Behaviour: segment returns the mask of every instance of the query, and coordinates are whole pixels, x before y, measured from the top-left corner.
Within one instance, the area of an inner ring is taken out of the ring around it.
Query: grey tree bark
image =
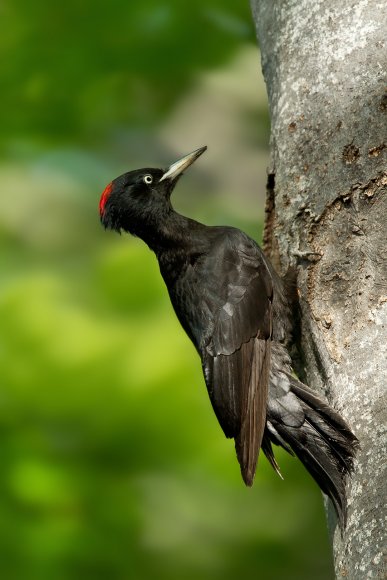
[[[283,272],[298,259],[298,285],[301,305],[300,348],[303,359],[298,369],[307,384],[324,393],[332,405],[342,413],[360,440],[361,447],[353,476],[348,483],[348,522],[342,538],[329,508],[336,577],[350,579],[385,578],[386,475],[387,291],[387,168],[387,1],[372,0],[250,0],[262,57],[262,66],[267,86],[271,119],[271,165],[269,169],[264,247]]]

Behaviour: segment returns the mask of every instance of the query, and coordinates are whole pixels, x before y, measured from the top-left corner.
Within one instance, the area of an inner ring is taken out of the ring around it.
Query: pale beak
[[[160,182],[166,179],[173,179],[177,177],[183,173],[191,164],[195,162],[198,157],[207,149],[207,145],[194,151],[180,159],[171,165],[161,177]]]

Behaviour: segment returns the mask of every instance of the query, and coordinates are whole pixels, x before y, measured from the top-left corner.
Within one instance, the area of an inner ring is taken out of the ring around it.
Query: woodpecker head
[[[107,185],[100,198],[99,209],[101,221],[104,227],[118,231],[124,230],[135,235],[140,235],[144,227],[150,227],[153,221],[158,218],[162,218],[166,211],[171,211],[170,196],[179,178],[183,173],[207,148],[206,146],[192,152],[172,164],[168,169],[146,168],[132,171],[119,176]]]

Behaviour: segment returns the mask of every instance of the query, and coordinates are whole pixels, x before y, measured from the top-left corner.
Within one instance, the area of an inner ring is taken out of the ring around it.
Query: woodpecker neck
[[[146,219],[137,222],[135,226],[128,228],[129,233],[141,238],[156,255],[159,259],[165,252],[188,253],[200,241],[203,246],[203,236],[197,235],[208,227],[178,213],[171,206],[157,209],[158,211],[146,216]]]

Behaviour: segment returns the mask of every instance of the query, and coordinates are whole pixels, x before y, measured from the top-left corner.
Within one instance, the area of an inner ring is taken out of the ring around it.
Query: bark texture
[[[250,0],[262,56],[262,66],[267,86],[271,119],[271,165],[269,169],[265,248],[284,272],[290,264],[298,263],[298,285],[302,311],[300,341],[302,357],[301,373],[307,384],[324,393],[331,404],[342,413],[360,440],[361,447],[353,476],[348,483],[348,523],[342,538],[329,509],[329,516],[337,578],[360,579],[385,577],[386,481],[387,291],[387,75],[387,4],[384,0]]]

